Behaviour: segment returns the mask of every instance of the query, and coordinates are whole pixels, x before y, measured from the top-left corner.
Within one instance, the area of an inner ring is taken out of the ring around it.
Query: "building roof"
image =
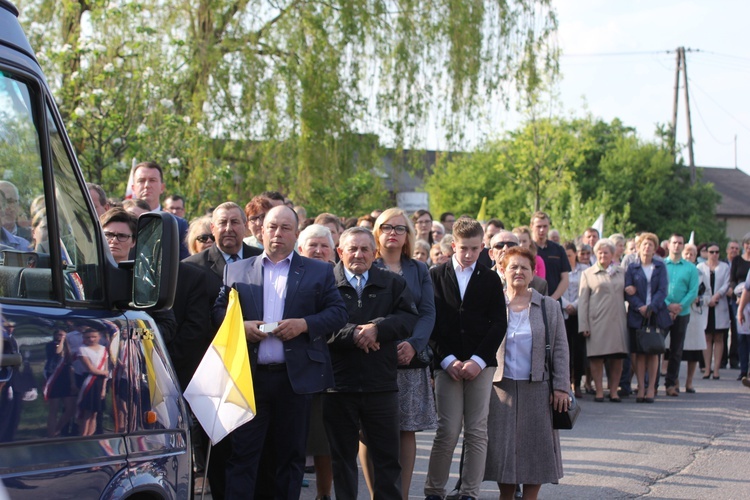
[[[716,210],[717,217],[750,217],[750,175],[736,168],[712,168],[698,167],[697,170],[701,173],[703,182],[709,182],[713,184],[716,190],[722,198]]]

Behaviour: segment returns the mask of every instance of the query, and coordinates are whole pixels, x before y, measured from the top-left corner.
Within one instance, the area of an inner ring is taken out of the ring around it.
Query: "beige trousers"
[[[438,421],[438,427],[431,452],[424,492],[427,495],[436,495],[442,498],[446,495],[445,487],[448,480],[455,449],[463,426],[465,456],[459,494],[478,498],[484,472],[487,448],[487,422],[492,381],[496,367],[486,367],[473,381],[453,380],[444,370],[437,370],[435,374],[435,391]]]

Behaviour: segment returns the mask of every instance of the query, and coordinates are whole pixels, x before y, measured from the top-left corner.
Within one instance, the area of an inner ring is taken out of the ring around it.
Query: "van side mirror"
[[[177,223],[172,215],[164,212],[149,212],[141,215],[138,220],[137,233],[132,281],[132,303],[136,308],[163,309],[172,307],[176,290],[177,274],[179,262],[179,239]]]

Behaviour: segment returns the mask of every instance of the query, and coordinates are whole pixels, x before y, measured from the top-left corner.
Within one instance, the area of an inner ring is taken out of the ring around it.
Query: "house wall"
[[[723,220],[726,224],[726,234],[729,239],[741,240],[744,235],[750,232],[750,217],[716,217],[720,220]]]

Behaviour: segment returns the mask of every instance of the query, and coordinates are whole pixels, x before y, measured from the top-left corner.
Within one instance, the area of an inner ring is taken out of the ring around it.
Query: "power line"
[[[690,91],[691,102],[695,108],[697,112],[700,119],[709,135],[715,142],[721,145],[730,145],[735,142],[732,140],[728,142],[724,142],[717,139],[711,131],[702,114],[700,108],[697,104],[697,101],[694,96],[694,92]],[[689,79],[693,85],[694,85],[692,79]]]
[[[750,131],[750,127],[747,126],[741,121],[717,102],[711,95],[696,84],[692,78],[689,78],[690,83],[712,101],[714,104],[731,118],[737,122],[740,126],[749,131]]]
[[[624,56],[647,55],[667,54],[675,52],[672,50],[662,50],[660,51],[640,51],[630,52],[588,53],[578,53],[566,54],[564,51],[561,55],[561,57],[617,57]]]

